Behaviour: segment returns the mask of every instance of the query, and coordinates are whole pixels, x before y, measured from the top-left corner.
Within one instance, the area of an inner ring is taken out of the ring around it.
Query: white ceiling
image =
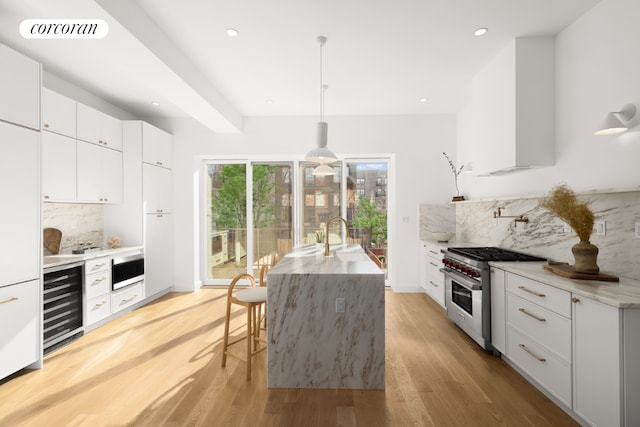
[[[556,34],[600,0],[323,0],[180,0],[0,0],[0,41],[42,62],[45,69],[138,116],[195,117],[216,132],[239,131],[242,116],[319,115],[319,47],[315,37],[323,35],[329,39],[323,49],[326,115],[377,115],[454,113],[469,101],[472,76],[512,39],[518,37]],[[100,40],[35,40],[22,38],[18,31],[19,22],[28,18],[102,18],[109,23],[109,36]],[[488,27],[489,31],[484,37],[475,37],[472,32],[479,27]],[[225,34],[226,28],[235,28],[241,33],[233,39]],[[152,107],[151,101],[160,102],[160,107]]]

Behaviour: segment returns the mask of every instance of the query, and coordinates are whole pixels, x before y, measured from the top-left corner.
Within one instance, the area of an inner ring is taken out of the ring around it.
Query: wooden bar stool
[[[222,367],[226,367],[226,361],[227,355],[243,359],[228,351],[229,347],[246,339],[247,343],[246,353],[247,373],[247,380],[251,380],[251,366],[252,356],[266,349],[266,345],[259,347],[260,316],[258,308],[266,303],[267,295],[267,291],[266,287],[256,287],[256,282],[252,275],[244,273],[236,276],[229,285],[227,297],[227,303],[222,360]],[[246,336],[238,338],[229,343],[229,330],[231,311],[231,304],[237,304],[247,308],[247,329]],[[246,280],[250,282],[251,286],[250,288],[239,290],[234,293],[235,285],[241,280]]]

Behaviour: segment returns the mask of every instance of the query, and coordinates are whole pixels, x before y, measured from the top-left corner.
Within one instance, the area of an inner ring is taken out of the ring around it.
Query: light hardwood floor
[[[482,350],[447,319],[445,312],[425,295],[386,293],[386,387],[385,391],[268,389],[266,385],[266,352],[255,358],[252,382],[245,381],[245,364],[234,358],[229,358],[225,370],[220,367],[226,291],[222,289],[203,289],[194,293],[171,293],[90,333],[47,357],[42,370],[24,372],[0,383],[0,426],[305,426],[577,426],[573,420],[501,360]],[[233,312],[233,335],[242,333],[240,326],[246,318],[239,309]]]

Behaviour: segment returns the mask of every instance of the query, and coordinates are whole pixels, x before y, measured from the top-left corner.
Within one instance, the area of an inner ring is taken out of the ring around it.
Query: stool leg
[[[225,322],[225,326],[223,343],[222,366],[223,369],[226,365],[227,354],[228,344],[229,329],[230,317],[230,309],[231,309],[229,300],[227,300],[227,304]]]
[[[251,380],[251,373],[252,351],[252,341],[253,343],[252,334],[252,312],[254,307],[251,303],[247,308],[247,381]]]

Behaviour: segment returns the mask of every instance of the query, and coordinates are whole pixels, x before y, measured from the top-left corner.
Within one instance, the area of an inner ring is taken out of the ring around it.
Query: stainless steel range
[[[545,261],[545,259],[497,247],[460,247],[443,250],[445,256],[443,260],[444,267],[440,270],[445,276],[445,301],[448,316],[485,350],[492,350],[491,341],[490,307],[491,296],[489,261]]]

